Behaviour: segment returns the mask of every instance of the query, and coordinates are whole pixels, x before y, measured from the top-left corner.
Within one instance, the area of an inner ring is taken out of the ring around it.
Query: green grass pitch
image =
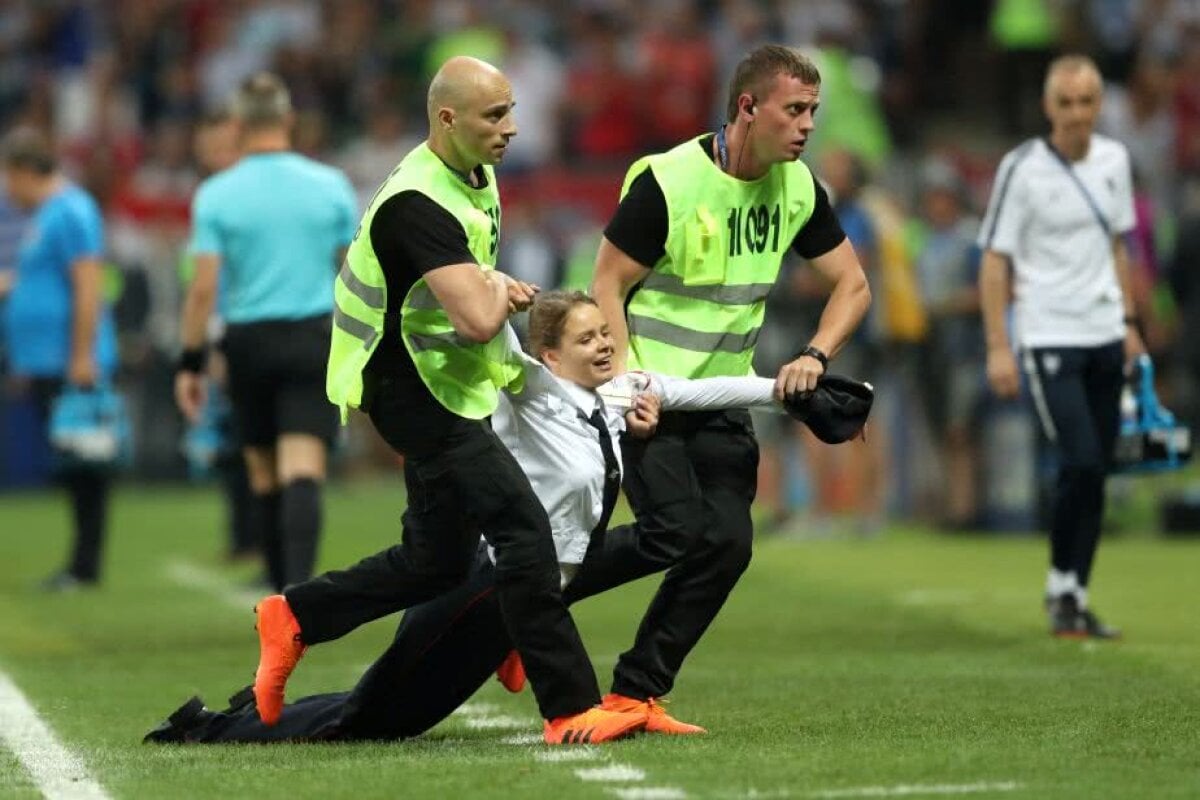
[[[193,692],[215,706],[251,679],[257,654],[251,609],[228,598],[252,573],[219,563],[221,508],[214,490],[121,488],[115,500],[105,586],[94,592],[46,597],[31,587],[58,564],[66,543],[67,509],[56,495],[0,496],[0,663],[45,720],[113,798],[628,798],[837,798],[841,797],[1200,798],[1200,543],[1133,534],[1105,543],[1098,562],[1093,602],[1126,635],[1120,643],[1062,643],[1047,637],[1040,605],[1045,543],[1033,537],[953,536],[895,527],[878,539],[760,540],[753,565],[680,676],[670,711],[710,728],[710,736],[669,739],[646,736],[588,750],[575,760],[545,760],[550,748],[510,740],[541,731],[531,694],[510,696],[493,681],[472,701],[475,714],[455,716],[421,739],[401,743],[151,748],[139,738]],[[321,567],[341,567],[394,541],[404,494],[398,484],[347,484],[329,492]],[[309,651],[289,686],[289,697],[349,687],[391,635],[393,618]],[[616,656],[630,640],[656,578],[580,604],[575,612],[605,688]],[[17,760],[0,745],[0,797],[37,798],[37,788]],[[516,718],[521,728],[487,727],[479,716]]]

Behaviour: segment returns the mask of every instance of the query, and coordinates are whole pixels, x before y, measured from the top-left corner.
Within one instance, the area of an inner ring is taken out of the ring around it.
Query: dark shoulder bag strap
[[[1080,179],[1065,156],[1054,147],[1049,138],[1045,138],[1044,143],[1072,180],[1084,197],[1098,222],[1108,238],[1112,239],[1112,232],[1108,221],[1105,217],[1094,197]]]

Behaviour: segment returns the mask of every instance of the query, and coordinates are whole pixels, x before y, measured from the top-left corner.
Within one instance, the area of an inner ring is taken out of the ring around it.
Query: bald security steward
[[[546,743],[596,743],[628,734],[644,726],[644,715],[602,710],[594,671],[561,594],[556,554],[547,516],[522,470],[487,424],[503,389],[521,380],[522,371],[504,342],[508,314],[528,307],[536,288],[506,278],[492,268],[498,247],[501,208],[493,170],[516,132],[511,85],[501,71],[477,59],[458,57],[446,62],[431,82],[428,98],[429,137],[403,159],[370,201],[336,284],[334,326],[327,376],[328,397],[346,415],[351,407],[365,411],[389,446],[405,456],[407,499],[401,542],[345,570],[327,573],[262,600],[257,609],[261,656],[254,689],[259,715],[270,725],[281,714],[286,681],[307,646],[340,637],[361,624],[432,599],[464,582],[472,565],[481,530],[494,550],[496,590],[508,633],[523,660],[544,720]]]

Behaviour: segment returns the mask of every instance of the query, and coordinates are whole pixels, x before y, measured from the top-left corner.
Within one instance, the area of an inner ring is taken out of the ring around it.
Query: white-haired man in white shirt
[[[1089,606],[1088,587],[1100,533],[1105,484],[1119,422],[1119,399],[1127,363],[1144,351],[1130,287],[1129,253],[1124,238],[1135,226],[1129,154],[1121,142],[1093,133],[1103,94],[1097,66],[1085,56],[1067,55],[1051,63],[1046,76],[1043,105],[1052,128],[1048,137],[1030,140],[1009,152],[1000,165],[978,242],[983,251],[980,284],[987,348],[987,373],[993,391],[1002,398],[1016,397],[1020,390],[1020,369],[1025,372],[1031,398],[1046,436],[1059,448],[1060,461],[1050,534],[1051,564],[1045,588],[1051,635],[1066,638],[1115,638],[1119,632],[1101,622]],[[1014,307],[1012,337],[1005,321],[1010,298]]]

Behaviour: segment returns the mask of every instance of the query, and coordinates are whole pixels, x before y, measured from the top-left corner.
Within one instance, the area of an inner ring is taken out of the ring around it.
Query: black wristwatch
[[[806,356],[811,357],[819,361],[822,367],[823,371],[827,371],[828,367],[828,356],[820,349],[810,344],[799,353],[797,357]]]
[[[199,374],[204,373],[207,363],[208,351],[206,347],[201,347],[192,349],[184,349],[181,354],[177,366],[177,371],[188,372]]]

